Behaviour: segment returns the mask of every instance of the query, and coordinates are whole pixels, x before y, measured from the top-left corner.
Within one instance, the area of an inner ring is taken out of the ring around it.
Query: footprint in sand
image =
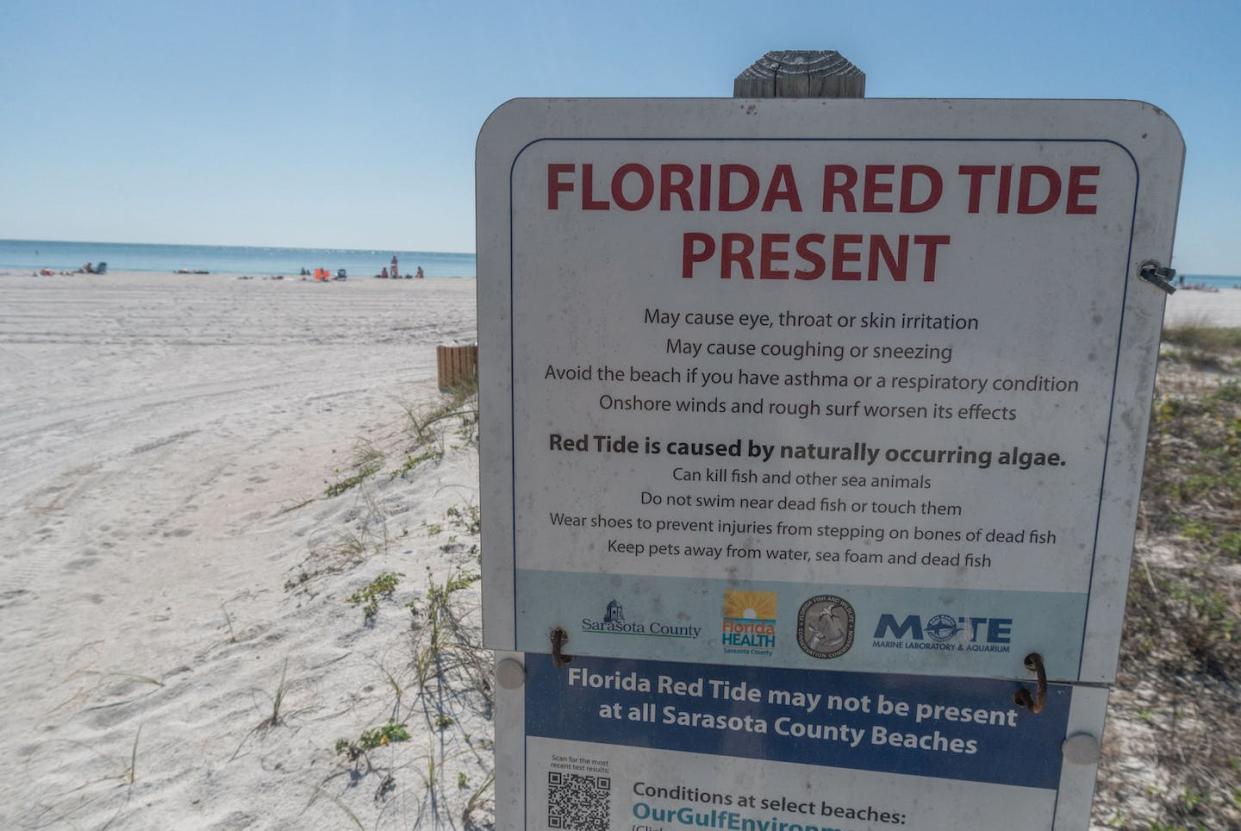
[[[242,829],[248,829],[258,821],[258,816],[240,811],[234,811],[224,818],[209,827],[211,831],[242,831]]]
[[[1,592],[0,593],[0,609],[10,608],[30,602],[34,596],[30,591],[23,589],[15,589]]]

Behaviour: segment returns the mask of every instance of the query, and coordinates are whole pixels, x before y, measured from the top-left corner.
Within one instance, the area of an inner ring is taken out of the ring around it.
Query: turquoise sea
[[[389,249],[321,249],[233,246],[179,245],[55,241],[0,240],[0,274],[28,274],[38,269],[73,270],[87,263],[107,262],[109,270],[167,272],[185,269],[232,275],[296,275],[303,269],[327,268],[333,273],[344,267],[350,276],[367,277],[377,274],[397,255],[401,273],[413,273],[420,265],[427,276],[472,277],[476,275],[475,255],[471,253],[423,252]]]
[[[1241,289],[1241,276],[1207,275],[1184,274],[1184,281],[1185,287],[1191,287],[1213,289]]]

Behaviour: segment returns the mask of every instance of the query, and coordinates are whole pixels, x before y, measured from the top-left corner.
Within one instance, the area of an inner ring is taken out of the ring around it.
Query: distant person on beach
[[[1179,286],[1183,287],[1185,283],[1185,279],[1184,274],[1180,274],[1178,278],[1178,286]]]
[[[423,279],[425,276],[422,266],[418,266],[416,270],[415,277],[417,279]]]

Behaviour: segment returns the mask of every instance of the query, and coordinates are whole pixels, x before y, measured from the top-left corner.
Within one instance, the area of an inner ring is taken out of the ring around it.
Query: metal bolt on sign
[[[569,636],[563,627],[557,626],[551,632],[549,636],[551,645],[553,660],[556,667],[563,667],[568,664],[573,660],[572,656],[563,653],[563,647],[569,640]]]
[[[521,662],[512,658],[504,658],[496,664],[496,677],[499,684],[503,689],[514,690],[519,688],[525,684],[525,669]]]
[[[1175,278],[1177,273],[1175,269],[1162,265],[1156,260],[1146,260],[1139,268],[1139,276],[1144,280],[1153,284],[1168,294],[1173,294],[1177,290],[1171,281]]]
[[[1047,676],[1042,657],[1038,652],[1027,655],[1024,662],[1027,669],[1037,674],[1037,680],[1036,693],[1032,696],[1028,689],[1023,686],[1014,694],[1014,703],[1030,710],[1031,713],[1037,715],[1045,708],[1047,696]]]

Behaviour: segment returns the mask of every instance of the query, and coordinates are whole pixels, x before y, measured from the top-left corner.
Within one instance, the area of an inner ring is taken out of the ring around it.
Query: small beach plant
[[[368,751],[394,743],[409,741],[411,737],[405,724],[391,721],[384,725],[363,731],[356,740],[339,739],[334,746],[337,754],[344,755],[350,762],[354,762]]]
[[[399,575],[393,572],[382,572],[366,586],[350,595],[347,599],[348,604],[361,606],[364,616],[364,623],[368,624],[374,621],[379,609],[379,602],[381,598],[391,598],[400,580]]]

